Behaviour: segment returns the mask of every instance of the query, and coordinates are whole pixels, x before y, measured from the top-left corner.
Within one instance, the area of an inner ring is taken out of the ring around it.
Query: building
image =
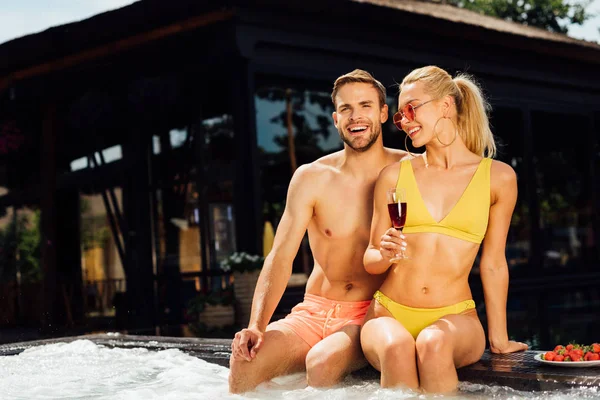
[[[479,77],[493,105],[492,124],[501,144],[499,158],[511,164],[518,173],[520,194],[508,240],[507,255],[511,270],[508,329],[545,345],[560,337],[581,335],[600,324],[589,312],[599,304],[598,195],[600,92],[600,45],[480,15],[443,4],[408,0],[364,0],[244,1],[143,0],[126,7],[0,44],[0,210],[4,210],[3,237],[27,239],[29,246],[3,246],[2,274],[5,324],[36,323],[24,315],[40,316],[44,328],[84,325],[94,316],[141,333],[180,323],[186,300],[199,290],[215,289],[228,283],[217,265],[234,250],[261,253],[264,222],[278,223],[293,168],[342,147],[329,118],[333,110],[329,97],[334,78],[357,67],[370,71],[388,87],[391,111],[396,109],[394,84],[415,67],[434,63],[452,72],[467,71]],[[403,148],[405,136],[386,123],[383,140],[387,146]],[[310,255],[303,245],[295,269],[300,272],[310,269]],[[482,299],[476,265],[472,274],[475,298]]]

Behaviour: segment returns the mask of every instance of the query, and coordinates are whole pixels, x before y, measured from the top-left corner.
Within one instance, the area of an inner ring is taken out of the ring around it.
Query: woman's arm
[[[381,171],[375,185],[374,194],[373,216],[371,226],[370,242],[363,259],[364,266],[367,272],[371,274],[381,274],[387,271],[391,264],[389,260],[402,249],[406,247],[403,235],[395,229],[391,227],[391,221],[388,213],[387,204],[386,191],[390,188],[395,187],[399,169],[399,163],[395,163],[388,166]]]
[[[495,353],[508,353],[527,349],[527,345],[519,342],[510,341],[508,337],[506,315],[506,308],[508,291],[509,273],[505,253],[507,236],[517,197],[517,183],[515,171],[506,164],[494,160],[492,165],[491,178],[492,205],[491,205],[487,232],[483,242],[483,249],[480,267],[480,272],[483,286],[488,324],[488,337],[490,344],[490,350]]]

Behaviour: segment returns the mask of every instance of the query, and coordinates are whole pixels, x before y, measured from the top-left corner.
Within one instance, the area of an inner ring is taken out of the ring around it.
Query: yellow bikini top
[[[440,221],[436,222],[427,209],[418,188],[410,160],[402,161],[396,188],[405,188],[407,201],[407,215],[403,233],[420,233],[424,232],[439,233],[475,243],[480,244],[485,236],[488,224],[490,204],[490,174],[492,159],[488,158],[483,158],[470,182],[456,204],[446,216]]]

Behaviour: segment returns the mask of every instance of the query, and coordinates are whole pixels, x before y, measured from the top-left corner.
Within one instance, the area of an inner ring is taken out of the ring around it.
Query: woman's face
[[[414,121],[404,116],[401,121],[403,130],[408,134],[412,141],[414,147],[421,147],[427,144],[435,137],[434,132],[434,127],[437,120],[443,116],[443,103],[426,93],[422,82],[417,81],[403,86],[399,98],[399,110],[403,110],[407,104],[411,104],[414,108]]]

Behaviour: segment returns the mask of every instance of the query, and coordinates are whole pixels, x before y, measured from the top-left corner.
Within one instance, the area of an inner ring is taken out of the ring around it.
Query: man
[[[380,286],[385,276],[368,275],[363,266],[363,255],[369,241],[374,185],[380,171],[386,166],[407,156],[407,152],[383,148],[382,125],[388,118],[385,87],[365,71],[355,70],[335,80],[332,96],[335,109],[332,118],[344,144],[344,149],[302,166],[293,175],[288,190],[286,207],[276,233],[272,250],[266,259],[255,290],[249,327],[235,334],[230,362],[229,388],[232,393],[239,393],[254,389],[259,384],[280,375],[306,370],[308,384],[312,386],[329,386],[339,382],[347,373],[366,365],[360,344],[360,328],[373,294]],[[307,229],[315,264],[307,283],[304,301],[295,307],[285,319],[268,324],[290,278],[293,260]]]

